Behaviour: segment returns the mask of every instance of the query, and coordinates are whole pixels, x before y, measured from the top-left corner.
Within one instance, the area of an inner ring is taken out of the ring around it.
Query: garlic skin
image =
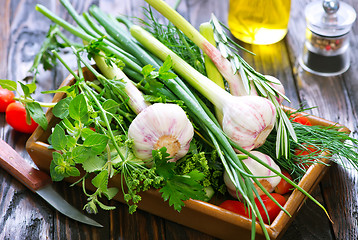
[[[156,103],[144,109],[140,114],[139,113],[130,125],[128,131],[128,137],[133,140],[133,149],[136,156],[141,159],[148,160],[152,158],[152,151],[164,147],[166,147],[171,158],[170,161],[175,161],[186,155],[189,149],[191,141],[194,135],[194,129],[185,112],[181,107],[175,104],[170,104]]]
[[[243,162],[249,169],[254,176],[275,176],[268,178],[256,178],[263,186],[268,192],[273,192],[274,188],[278,185],[281,180],[281,177],[276,175],[276,174],[253,159],[249,157],[249,158],[242,160]],[[274,169],[281,173],[280,167],[267,155],[257,151],[251,151],[251,155],[252,154],[260,159],[266,163]],[[224,181],[228,191],[230,195],[236,198],[241,198],[241,193],[236,194],[236,189],[233,183],[225,170],[224,177]],[[260,196],[265,193],[261,190],[254,182],[254,185]]]
[[[223,107],[223,120],[222,122],[223,130],[231,140],[246,150],[250,151],[260,146],[265,142],[267,137],[273,129],[276,118],[276,109],[272,102],[271,102],[265,98],[257,96],[239,96],[241,97],[231,96]]]

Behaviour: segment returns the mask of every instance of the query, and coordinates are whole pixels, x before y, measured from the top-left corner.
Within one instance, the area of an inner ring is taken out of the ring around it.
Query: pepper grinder
[[[299,62],[303,69],[314,74],[322,76],[333,76],[341,74],[348,70],[350,65],[349,48],[349,38],[348,38],[351,27],[356,18],[356,12],[351,6],[346,3],[335,0],[322,0],[312,2],[306,6],[305,10],[306,24],[306,36],[302,54],[299,60]]]

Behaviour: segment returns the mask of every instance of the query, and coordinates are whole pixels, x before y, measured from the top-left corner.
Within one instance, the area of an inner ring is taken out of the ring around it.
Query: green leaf
[[[29,97],[30,95],[30,90],[29,86],[26,85],[21,82],[19,82],[20,85],[22,89],[25,96],[25,97]]]
[[[64,177],[64,174],[60,173],[61,172],[56,171],[56,167],[63,161],[63,158],[61,154],[57,152],[53,152],[53,160],[51,161],[50,168],[50,174],[53,181],[62,181]]]
[[[203,186],[198,182],[204,179],[204,174],[196,170],[195,170],[186,175],[176,175],[166,181],[165,185],[161,188],[159,192],[161,192],[162,196],[165,201],[169,200],[169,205],[174,207],[174,209],[180,212],[183,206],[185,205],[183,201],[190,199],[190,198],[200,200],[206,200],[206,195]]]
[[[119,189],[114,187],[110,188],[108,188],[106,192],[103,192],[107,198],[109,200],[110,200],[118,193]]]
[[[78,146],[74,148],[71,153],[72,153],[72,157],[75,162],[78,163],[83,163],[88,159],[90,158],[91,154],[91,150],[83,146]]]
[[[16,91],[17,89],[17,83],[14,81],[10,80],[0,79],[0,86],[11,91]]]
[[[48,94],[59,93],[59,92],[64,93],[68,93],[68,90],[72,88],[71,86],[64,86],[58,89],[54,90],[41,91],[43,92],[40,93],[44,94]]]
[[[177,75],[170,71],[172,67],[172,60],[170,56],[168,56],[163,64],[159,69],[159,77],[164,80],[173,79],[177,77]]]
[[[88,138],[89,135],[95,134],[95,131],[91,130],[93,129],[87,128],[83,128],[81,131],[81,137],[84,139]]]
[[[89,135],[85,140],[83,144],[83,145],[87,147],[91,147],[91,150],[96,154],[103,152],[107,145],[109,138],[105,135],[104,135],[96,133]]]
[[[145,65],[142,69],[141,71],[144,77],[145,78],[149,77],[151,74],[155,69],[153,66],[148,64],[149,65]]]
[[[66,137],[65,132],[61,126],[57,124],[54,129],[52,135],[51,139],[53,148],[56,150],[61,150],[66,149],[67,142],[67,138]]]
[[[72,137],[74,136],[67,135],[66,137],[67,143],[67,148],[69,149],[75,147],[77,142],[76,143],[76,138]]]
[[[165,152],[167,151],[164,147],[159,150],[153,152],[153,157],[155,164],[155,170],[158,176],[163,177],[165,182],[164,186],[160,190],[162,196],[165,201],[169,200],[169,204],[170,206],[174,205],[174,210],[180,211],[184,205],[183,201],[184,201],[190,198],[201,200],[205,200],[206,196],[205,193],[204,188],[199,182],[205,178],[204,174],[196,170],[194,170],[185,175],[177,175],[175,172],[176,163],[172,162],[168,162],[169,158],[169,154]]]
[[[172,65],[172,60],[170,56],[168,55],[165,60],[163,64],[159,69],[159,73],[168,72],[170,69],[171,71]]]
[[[47,129],[48,123],[44,112],[42,108],[39,103],[35,102],[30,102],[26,104],[25,107],[27,111],[35,122],[37,123],[45,130]]]
[[[155,170],[158,175],[163,177],[166,179],[168,179],[172,177],[175,173],[174,169],[176,164],[175,162],[168,162],[170,154],[167,153],[165,147],[160,148],[162,149],[152,151],[153,157],[155,164]]]
[[[166,73],[162,73],[158,76],[162,79],[165,80],[173,79],[177,77],[177,75],[171,72],[164,72]]]
[[[93,155],[90,155],[88,159],[85,160],[82,164],[83,169],[87,172],[91,173],[92,172],[98,171],[102,169],[106,162],[106,160],[97,156],[92,154]],[[89,150],[88,152],[90,152]]]
[[[117,111],[119,107],[119,104],[113,100],[111,99],[107,99],[103,104],[102,106],[104,110],[113,114],[115,114]]]
[[[75,167],[70,167],[66,169],[66,173],[68,176],[72,176],[75,177],[80,176],[80,171]]]
[[[105,192],[107,191],[108,179],[108,172],[107,170],[103,170],[92,179],[92,181],[91,181],[94,186],[100,190],[100,191]]]
[[[63,128],[67,130],[68,133],[73,132],[76,130],[75,128],[70,121],[66,118],[64,118],[60,123]]]
[[[69,107],[71,100],[72,102],[72,97],[67,97],[65,98],[60,100],[54,107],[52,111],[54,115],[55,116],[61,119],[63,119],[67,117],[69,113]]]
[[[83,123],[87,123],[89,119],[87,103],[86,104],[86,100],[83,94],[79,94],[81,95],[78,95],[70,102],[69,107],[69,113],[70,117]]]
[[[29,90],[29,94],[31,94],[35,92],[37,86],[35,82],[34,81],[28,84],[25,85],[27,86]]]

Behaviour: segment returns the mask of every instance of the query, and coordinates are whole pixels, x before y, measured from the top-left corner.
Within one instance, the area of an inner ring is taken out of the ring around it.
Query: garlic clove
[[[263,186],[268,192],[273,192],[274,188],[278,185],[281,180],[281,177],[276,175],[276,174],[253,159],[249,157],[249,158],[242,160],[243,162],[249,169],[254,176],[273,176],[268,178],[256,178]],[[274,169],[281,172],[280,168],[269,156],[258,151],[251,151],[251,155],[252,154],[257,157],[261,160],[265,162]],[[241,196],[240,194],[236,195],[236,189],[233,183],[230,179],[226,171],[225,170],[224,177],[224,181],[227,187],[227,189],[230,195],[236,198],[240,198]],[[254,182],[254,185],[260,196],[265,193],[261,190]]]
[[[276,118],[276,110],[273,104],[268,100],[262,97],[256,96],[245,96],[237,97],[233,96],[231,100],[227,101],[223,108],[223,123],[222,121],[223,130],[230,139],[246,150],[250,151],[260,146],[265,142],[267,137],[273,129]]]
[[[152,158],[152,151],[164,147],[166,147],[169,154],[172,159],[169,161],[175,161],[186,155],[189,149],[190,143],[194,135],[194,129],[185,112],[181,107],[175,104],[171,104],[155,103],[142,111],[133,121],[130,125],[128,131],[128,137],[133,140],[133,149],[136,156],[144,160],[148,160]]]

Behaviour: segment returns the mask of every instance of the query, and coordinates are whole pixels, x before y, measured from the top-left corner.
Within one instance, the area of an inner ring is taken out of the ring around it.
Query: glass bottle
[[[231,32],[236,38],[247,43],[254,44],[272,44],[277,42],[284,38],[287,33],[287,27],[289,19],[291,0],[230,0],[229,6],[228,23]]]

